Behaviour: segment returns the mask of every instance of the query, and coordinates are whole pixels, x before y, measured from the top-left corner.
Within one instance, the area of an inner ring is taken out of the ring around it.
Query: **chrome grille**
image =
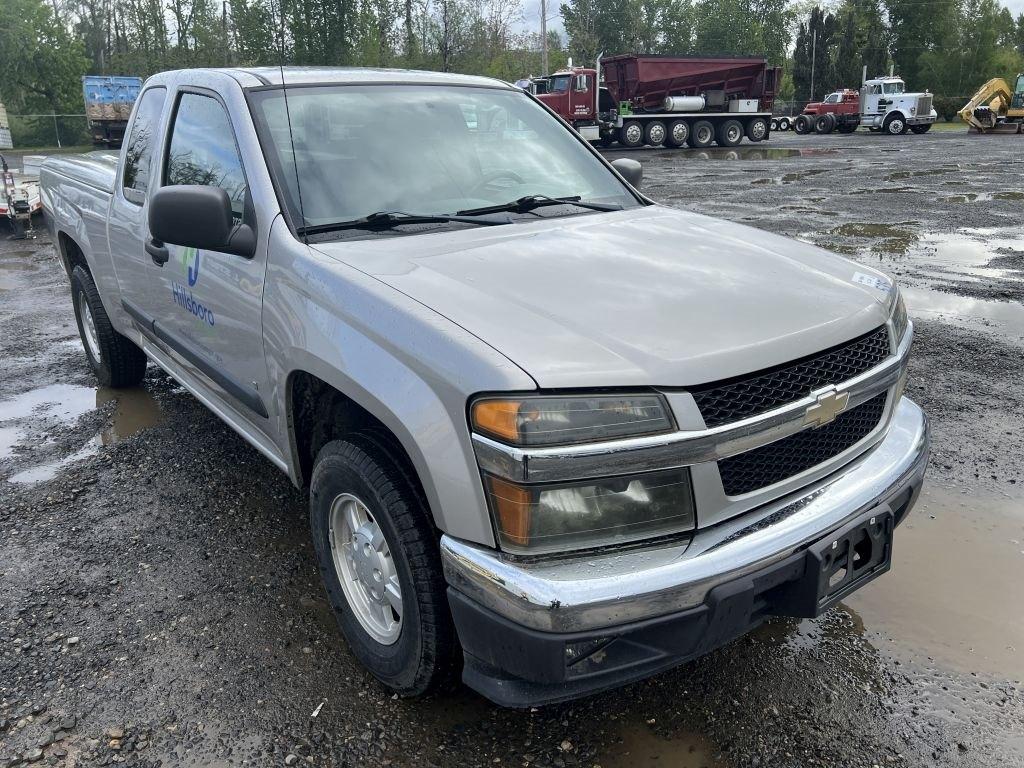
[[[727,496],[735,496],[751,492],[786,479],[827,461],[853,446],[872,432],[883,417],[887,393],[883,393],[862,404],[841,414],[832,422],[818,429],[807,429],[765,446],[719,461],[718,465],[724,490]]]
[[[932,94],[926,94],[918,97],[917,101],[916,112],[916,116],[929,116],[932,108]]]
[[[806,358],[739,378],[715,384],[692,392],[707,426],[713,427],[744,419],[765,412],[807,396],[814,390],[850,379],[881,363],[890,353],[889,339],[886,326],[882,326],[852,341]]]

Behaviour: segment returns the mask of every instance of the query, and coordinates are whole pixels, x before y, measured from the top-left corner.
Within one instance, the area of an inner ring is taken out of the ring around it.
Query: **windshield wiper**
[[[572,205],[593,210],[604,211],[612,211],[621,210],[622,206],[614,204],[608,204],[582,201],[580,196],[569,196],[556,198],[543,195],[528,195],[506,203],[483,207],[458,211],[458,215],[464,215],[468,216],[504,212],[515,212],[524,213],[541,207],[557,205]]]
[[[301,235],[314,235],[348,229],[364,229],[383,230],[402,225],[457,222],[486,226],[509,223],[504,220],[484,219],[469,215],[458,214],[454,215],[444,214],[413,214],[397,211],[379,211],[359,218],[326,224],[312,225],[297,228],[296,232]]]

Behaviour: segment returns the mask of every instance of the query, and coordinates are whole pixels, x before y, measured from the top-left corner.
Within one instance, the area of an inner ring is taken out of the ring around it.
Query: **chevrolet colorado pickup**
[[[763,231],[657,205],[638,192],[641,166],[631,159],[610,163],[530,94],[492,79],[420,72],[343,69],[226,69],[167,72],[148,79],[136,103],[120,155],[61,156],[43,164],[42,187],[48,224],[67,272],[86,359],[103,386],[136,386],[150,361],[165,370],[300,487],[308,487],[311,531],[327,594],[354,655],[389,688],[403,695],[420,694],[455,676],[501,705],[526,706],[568,699],[645,677],[711,650],[775,615],[817,616],[890,567],[893,533],[919,495],[928,453],[928,419],[903,393],[912,332],[897,286],[879,271]]]

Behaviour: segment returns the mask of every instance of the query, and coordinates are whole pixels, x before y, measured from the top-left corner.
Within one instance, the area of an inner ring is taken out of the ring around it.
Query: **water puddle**
[[[772,148],[768,147],[745,147],[731,148],[713,147],[702,149],[676,149],[668,150],[660,149],[652,150],[659,153],[659,157],[671,158],[676,157],[692,160],[715,160],[734,161],[773,160],[793,158],[809,158],[835,156],[841,152],[839,148],[823,149]]]
[[[597,762],[605,768],[643,768],[656,766],[660,768],[724,768],[725,763],[715,757],[715,751],[707,739],[697,734],[687,733],[662,736],[649,725],[642,723],[631,723],[625,725],[618,733],[621,742],[607,749]]]
[[[870,630],[881,631],[914,658],[930,657],[963,671],[984,673],[1002,679],[1024,679],[1024,561],[1024,500],[926,485],[918,504],[895,534],[892,571],[855,593],[846,601]]]
[[[926,263],[955,273],[984,278],[1017,279],[1024,277],[1024,232],[1018,231],[1011,234],[1004,231],[997,234],[983,230],[961,230],[954,233],[928,233],[921,235],[912,255]]]
[[[69,425],[86,413],[96,409],[111,401],[117,402],[110,422],[79,449],[70,455],[40,464],[12,475],[7,480],[16,483],[36,483],[52,479],[66,466],[97,453],[101,446],[112,445],[145,429],[158,425],[164,418],[158,403],[149,392],[143,389],[130,389],[118,390],[63,384],[54,384],[26,392],[9,400],[0,402],[0,460],[14,455],[16,446],[26,440],[29,433],[22,422],[32,418]],[[4,424],[13,421],[22,423],[18,425]]]
[[[1017,302],[1008,302],[980,299],[923,288],[902,287],[901,291],[911,316],[929,319],[940,319],[970,325],[977,325],[999,329],[1012,336],[1024,336],[1024,304]]]
[[[97,389],[78,385],[60,384],[53,384],[27,391],[11,399],[0,402],[0,422],[23,418],[31,415],[46,418],[52,418],[68,424],[83,414],[97,406]]]

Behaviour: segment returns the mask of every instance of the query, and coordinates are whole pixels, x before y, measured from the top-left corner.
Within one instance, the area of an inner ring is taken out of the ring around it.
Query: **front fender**
[[[495,544],[465,413],[469,397],[479,391],[535,389],[536,383],[510,361],[455,324],[383,283],[294,240],[282,224],[272,231],[263,314],[267,363],[275,401],[281,452],[290,458],[292,478],[298,480],[299,467],[290,420],[289,383],[296,370],[312,374],[347,396],[389,428],[409,455],[420,479],[438,529],[491,547]]]

